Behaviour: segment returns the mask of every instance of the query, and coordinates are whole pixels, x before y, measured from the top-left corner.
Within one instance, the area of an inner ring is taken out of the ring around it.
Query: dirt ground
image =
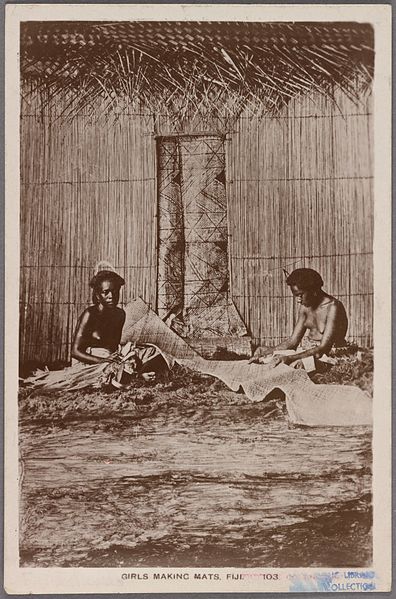
[[[126,390],[57,392],[21,389],[19,402],[21,462],[23,466],[20,563],[30,567],[213,566],[257,567],[368,566],[371,562],[371,434],[368,430],[293,427],[288,424],[284,399],[278,390],[261,402],[251,403],[243,393],[234,393],[216,379],[176,366],[169,376],[150,384],[141,381]],[[372,351],[344,357],[329,372],[313,375],[314,383],[353,384],[371,393],[373,377]]]

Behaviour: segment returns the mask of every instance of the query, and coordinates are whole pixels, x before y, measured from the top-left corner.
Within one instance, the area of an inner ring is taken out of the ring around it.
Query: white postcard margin
[[[58,5],[10,5],[6,7],[5,64],[6,83],[5,90],[5,186],[6,196],[5,219],[5,409],[4,570],[5,589],[8,594],[115,593],[170,592],[174,593],[209,592],[287,592],[295,589],[306,590],[317,588],[321,579],[330,580],[331,590],[337,592],[371,590],[361,585],[375,580],[375,591],[390,591],[391,584],[391,292],[391,5],[167,5],[66,4]],[[352,569],[361,573],[361,577],[348,581],[348,569],[320,568],[79,568],[19,568],[18,544],[18,422],[17,417],[19,284],[19,23],[26,20],[166,20],[235,21],[346,21],[369,22],[375,27],[374,133],[375,139],[374,312],[374,421],[373,452],[374,556],[372,569]],[[181,580],[158,578],[161,573],[183,575]]]

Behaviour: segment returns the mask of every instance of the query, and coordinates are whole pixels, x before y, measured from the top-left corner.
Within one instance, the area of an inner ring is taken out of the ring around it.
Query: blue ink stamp
[[[290,583],[289,592],[372,592],[376,590],[376,584],[375,582],[376,576],[375,572],[371,570],[365,571],[352,571],[340,572],[338,571],[332,572],[296,574],[289,575]]]

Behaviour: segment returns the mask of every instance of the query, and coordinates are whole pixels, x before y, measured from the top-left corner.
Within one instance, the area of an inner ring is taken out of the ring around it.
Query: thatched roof
[[[149,106],[165,106],[168,111],[179,111],[187,106],[213,108],[222,106],[232,98],[233,109],[238,111],[248,103],[263,105],[266,110],[276,111],[296,95],[314,90],[331,96],[334,86],[342,87],[346,93],[353,95],[370,85],[374,66],[374,36],[372,27],[368,24],[344,23],[174,22],[48,22],[26,22],[21,24],[21,77],[52,95],[66,89],[78,98],[77,105],[81,108],[99,95],[113,98],[123,96],[132,102],[138,100]]]

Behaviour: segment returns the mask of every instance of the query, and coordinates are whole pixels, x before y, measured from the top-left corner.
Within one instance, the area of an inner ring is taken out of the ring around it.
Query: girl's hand
[[[272,347],[258,346],[260,347],[257,347],[253,355],[253,359],[254,358],[266,357],[272,354],[274,350],[274,348]]]
[[[253,357],[249,359],[248,364],[253,364],[253,363],[257,364],[260,363],[260,357],[256,356],[253,356]]]
[[[110,356],[102,359],[104,362],[120,364],[122,360],[122,359],[120,356],[112,355]]]
[[[284,356],[278,355],[277,357],[276,355],[270,363],[271,367],[275,367],[280,364],[282,363],[286,365],[290,365],[292,363],[291,356]]]
[[[259,346],[255,351],[252,358],[248,361],[249,364],[254,363],[262,363],[262,359],[261,361],[260,358],[265,358],[269,356],[273,353],[274,349],[273,348],[263,347]]]

